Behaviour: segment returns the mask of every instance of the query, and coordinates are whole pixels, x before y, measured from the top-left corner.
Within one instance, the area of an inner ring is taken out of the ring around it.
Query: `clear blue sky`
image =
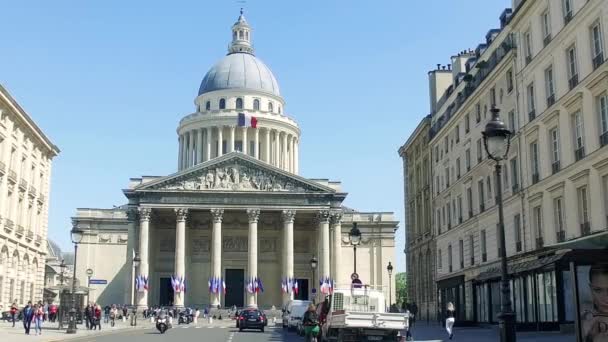
[[[72,249],[69,241],[70,219],[77,207],[107,208],[126,202],[121,190],[126,187],[129,178],[144,175],[165,175],[175,171],[177,162],[177,139],[175,131],[180,118],[194,110],[193,102],[201,80],[208,68],[225,54],[230,38],[230,28],[237,18],[240,4],[235,1],[68,1],[6,1],[2,6],[2,52],[0,56],[0,81],[63,152],[53,162],[49,236],[67,250]],[[498,17],[504,7],[510,6],[510,0],[340,1],[270,1],[248,0],[245,8],[247,20],[253,26],[256,55],[268,64],[278,79],[286,104],[285,111],[299,122],[303,132],[300,153],[301,174],[306,177],[340,180],[349,195],[345,204],[360,210],[394,211],[401,222],[397,235],[397,270],[404,270],[403,178],[401,161],[396,152],[420,120],[429,110],[427,72],[438,63],[449,64],[449,56],[467,48],[474,48],[491,28],[498,26]]]

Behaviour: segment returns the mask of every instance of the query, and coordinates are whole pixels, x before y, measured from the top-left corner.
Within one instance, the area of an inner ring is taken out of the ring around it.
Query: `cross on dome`
[[[253,54],[254,50],[251,41],[251,28],[247,22],[244,16],[243,8],[241,7],[239,16],[236,23],[232,27],[232,40],[231,44],[229,48],[229,54],[238,53],[246,53]]]

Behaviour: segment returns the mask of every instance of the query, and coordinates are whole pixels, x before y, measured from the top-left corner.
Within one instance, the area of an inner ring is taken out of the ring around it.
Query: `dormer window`
[[[236,101],[236,109],[243,109],[243,99],[241,98],[237,98]]]
[[[268,105],[268,110],[269,112],[273,112],[273,106],[272,102],[269,102]]]
[[[210,101],[206,101],[205,108],[208,112],[211,108],[211,104]]]
[[[226,109],[226,103],[225,99],[221,98],[223,99],[220,99],[219,104],[219,109],[224,110],[222,109]]]
[[[259,99],[254,99],[253,105],[253,109],[259,111],[260,109],[260,103]]]

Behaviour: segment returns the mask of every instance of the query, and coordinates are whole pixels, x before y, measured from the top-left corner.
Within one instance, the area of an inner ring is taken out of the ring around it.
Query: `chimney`
[[[431,113],[435,113],[437,109],[437,102],[448,88],[452,85],[452,73],[446,71],[446,66],[441,66],[439,63],[437,66],[437,70],[430,71],[428,74],[429,78],[429,97]]]

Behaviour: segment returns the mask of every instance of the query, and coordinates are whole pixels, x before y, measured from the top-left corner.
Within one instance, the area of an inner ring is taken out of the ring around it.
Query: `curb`
[[[153,327],[138,326],[136,327],[127,327],[119,329],[113,330],[107,330],[99,333],[87,335],[77,335],[79,334],[70,335],[66,334],[62,335],[56,339],[52,339],[45,342],[59,342],[68,340],[73,341],[81,339],[89,339],[94,338],[100,336],[105,336],[115,334],[140,330],[146,329],[150,329]]]

